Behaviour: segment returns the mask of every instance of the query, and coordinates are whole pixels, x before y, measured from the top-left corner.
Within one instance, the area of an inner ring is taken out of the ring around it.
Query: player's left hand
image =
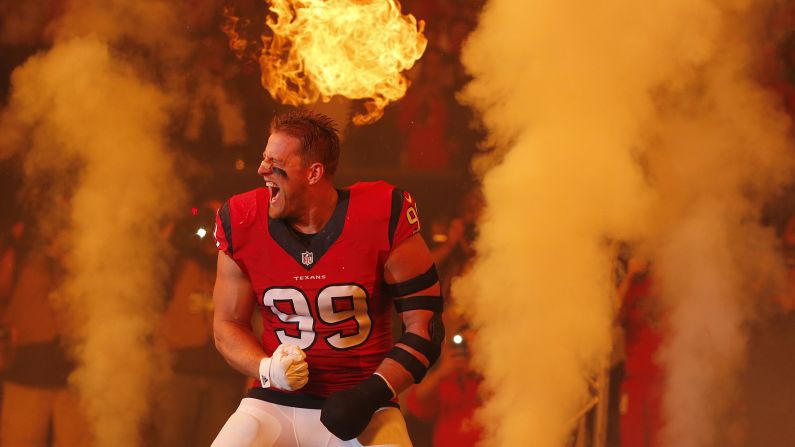
[[[333,393],[327,398],[321,410],[320,420],[323,424],[332,434],[345,441],[353,439],[362,433],[369,423],[375,411],[388,402],[392,397],[392,391],[381,376],[374,374],[353,388]]]

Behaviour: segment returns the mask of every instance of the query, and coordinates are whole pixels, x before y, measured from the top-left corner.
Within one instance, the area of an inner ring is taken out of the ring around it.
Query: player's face
[[[270,190],[269,217],[275,219],[291,219],[299,217],[304,208],[304,198],[308,188],[307,169],[300,153],[300,140],[285,133],[276,132],[270,136],[265,150],[263,154],[263,160],[258,170],[258,174],[262,176]]]

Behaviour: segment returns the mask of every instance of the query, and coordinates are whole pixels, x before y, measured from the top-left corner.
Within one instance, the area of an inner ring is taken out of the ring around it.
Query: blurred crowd
[[[14,222],[9,236],[0,241],[0,369],[2,380],[0,423],[0,446],[92,446],[89,428],[79,398],[68,378],[77,365],[76,354],[68,342],[61,291],[67,258],[56,241],[40,232],[33,223]],[[163,227],[164,256],[171,266],[160,302],[162,306],[151,348],[167,356],[166,369],[156,384],[154,405],[145,426],[140,429],[146,446],[208,446],[230,413],[234,411],[245,388],[245,379],[230,368],[216,350],[212,339],[212,291],[215,275],[216,250],[211,235],[217,203],[207,202],[184,213],[184,217]],[[165,247],[173,247],[171,254]]]
[[[659,295],[653,262],[625,247],[618,257],[617,292],[619,307],[617,314],[617,331],[610,377],[610,397],[608,446],[652,447],[662,445],[659,437],[664,424],[663,412],[665,376],[660,353],[665,344],[669,325],[667,307]],[[730,420],[719,435],[722,445],[737,446],[786,445],[785,440],[795,439],[795,430],[787,422],[795,410],[795,391],[789,382],[795,371],[792,342],[795,336],[795,213],[776,224],[778,228],[780,261],[786,272],[785,282],[777,287],[767,282],[770,278],[759,282],[754,300],[759,314],[748,329],[748,357],[740,378],[736,395],[725,396],[733,410]]]

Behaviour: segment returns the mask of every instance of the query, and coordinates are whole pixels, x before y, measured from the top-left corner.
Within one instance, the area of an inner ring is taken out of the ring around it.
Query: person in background
[[[175,224],[170,238],[179,253],[169,302],[158,330],[159,341],[165,345],[171,355],[172,370],[160,387],[154,410],[154,445],[160,447],[208,447],[230,413],[234,411],[244,391],[244,377],[229,366],[215,349],[212,333],[212,292],[215,269],[216,249],[210,233],[214,225],[214,215],[220,203],[208,202],[201,207],[193,208],[191,214]]]
[[[11,225],[8,239],[0,240],[0,309],[4,308],[8,303],[16,277],[17,268],[17,260],[21,246],[21,240],[24,233],[25,226],[23,222],[16,222]]]
[[[791,445],[795,435],[795,425],[790,422],[795,411],[795,389],[792,385],[792,378],[795,374],[795,282],[795,214],[786,218],[780,232],[780,246],[785,270],[784,283],[773,291],[760,288],[759,297],[762,318],[759,318],[750,325],[748,344],[747,365],[741,376],[739,398],[743,404],[742,412],[746,420],[739,437],[745,446],[778,446]]]
[[[44,447],[50,445],[50,439],[55,447],[85,447],[91,445],[91,436],[76,392],[67,385],[67,378],[75,366],[62,345],[61,331],[63,327],[62,314],[58,312],[53,294],[57,292],[62,275],[61,254],[56,243],[51,242],[44,249],[35,247],[23,256],[18,257],[19,270],[8,305],[4,310],[1,321],[3,325],[14,333],[9,362],[3,373],[3,400],[0,415],[0,445],[7,447]]]
[[[476,333],[466,325],[462,325],[445,344],[439,362],[428,374],[425,380],[409,391],[406,400],[407,411],[412,415],[433,425],[432,447],[475,447],[482,436],[482,428],[475,418],[475,413],[482,403],[479,388],[481,381],[480,375],[471,368],[468,344]]]
[[[9,304],[14,286],[18,275],[18,259],[22,246],[21,242],[24,234],[25,225],[21,222],[16,222],[11,225],[9,233],[9,237],[0,241],[0,315],[4,314],[6,308]],[[12,328],[0,323],[0,372],[4,371],[9,364],[11,351],[11,346],[14,336]],[[0,400],[3,392],[0,388]]]
[[[451,288],[452,280],[466,271],[475,254],[474,243],[478,233],[477,223],[483,207],[483,197],[478,189],[473,189],[461,196],[455,215],[452,219],[435,221],[432,226],[434,244],[431,253],[441,272],[443,294],[445,298],[446,316],[445,326],[460,328],[454,337],[447,340],[438,365],[428,373],[428,378],[407,394],[404,404],[413,434],[426,439],[435,446],[470,445],[480,439],[480,429],[471,417],[479,403],[477,388],[480,378],[469,366],[469,341],[473,333],[459,316],[461,305],[453,296]],[[460,407],[451,410],[448,406],[455,406],[455,400],[460,400]],[[448,436],[450,441],[444,441]]]
[[[618,288],[621,304],[619,318],[624,330],[624,375],[621,383],[620,420],[620,445],[635,447],[653,447],[659,445],[658,436],[662,427],[662,401],[664,370],[657,362],[656,356],[663,342],[665,319],[662,305],[654,288],[653,273],[649,263],[639,255],[634,255],[629,258],[626,276]]]

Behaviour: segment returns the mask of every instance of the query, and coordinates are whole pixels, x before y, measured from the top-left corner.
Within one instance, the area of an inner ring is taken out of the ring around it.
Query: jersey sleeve
[[[217,248],[231,257],[233,253],[232,235],[231,220],[229,208],[229,203],[227,200],[219,209],[216,214],[216,219],[214,232],[214,236]]]
[[[392,203],[389,230],[390,242],[391,247],[396,247],[402,242],[420,231],[420,223],[416,201],[412,195],[407,192],[395,188],[392,193]]]

